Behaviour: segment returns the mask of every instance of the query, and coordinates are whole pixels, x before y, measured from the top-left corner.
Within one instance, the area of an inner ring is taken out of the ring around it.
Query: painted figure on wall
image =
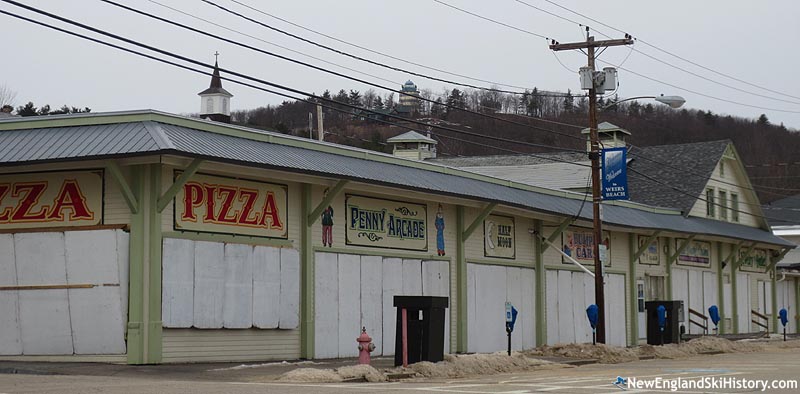
[[[329,205],[321,214],[322,230],[322,236],[323,246],[332,247],[332,243],[333,241],[332,236],[333,218],[334,212],[333,208]],[[329,190],[330,189],[325,189],[324,195],[326,196]]]
[[[437,254],[440,256],[445,256],[445,249],[444,232],[445,224],[443,215],[442,210],[442,205],[439,203],[436,215],[435,223],[435,227],[437,231]]]

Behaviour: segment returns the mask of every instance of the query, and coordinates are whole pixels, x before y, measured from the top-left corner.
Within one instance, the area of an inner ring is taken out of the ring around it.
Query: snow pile
[[[558,344],[550,346],[546,345],[530,352],[531,355],[572,358],[575,359],[594,359],[601,363],[605,363],[609,364],[616,363],[635,361],[639,359],[639,355],[635,350],[622,347],[612,346],[604,344],[599,344],[595,345],[587,343],[579,344]]]
[[[312,361],[304,361],[294,362],[282,361],[280,362],[275,362],[255,364],[242,364],[238,366],[223,368],[212,369],[208,371],[222,371],[237,370],[257,368],[277,366],[302,365],[307,365],[320,364]]]
[[[420,376],[430,378],[453,378],[477,375],[487,375],[501,373],[527,371],[538,369],[548,369],[565,367],[563,365],[526,357],[523,353],[514,352],[510,357],[505,351],[489,354],[449,355],[444,355],[444,361],[435,363],[423,362],[412,364],[407,368],[395,368],[394,373],[413,372]]]
[[[712,336],[705,336],[677,344],[667,344],[660,346],[643,345],[639,347],[639,354],[643,356],[654,356],[658,358],[673,359],[689,357],[702,353],[719,352],[723,353],[754,352],[764,350],[763,346],[754,343],[739,341],[732,341],[723,338]]]
[[[301,368],[284,373],[278,379],[278,381],[287,382],[300,382],[331,383],[340,382],[353,379],[363,379],[369,382],[381,382],[386,381],[385,375],[373,367],[368,365],[356,365],[354,366],[349,366],[333,369]]]

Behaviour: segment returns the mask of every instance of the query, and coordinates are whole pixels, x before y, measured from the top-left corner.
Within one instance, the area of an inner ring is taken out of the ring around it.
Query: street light
[[[673,108],[678,108],[682,106],[686,101],[683,97],[679,96],[664,96],[663,94],[659,96],[640,96],[632,97],[624,99],[609,103],[600,108],[602,109],[606,109],[613,106],[623,102],[635,100],[640,99],[654,99],[659,102],[667,105]]]

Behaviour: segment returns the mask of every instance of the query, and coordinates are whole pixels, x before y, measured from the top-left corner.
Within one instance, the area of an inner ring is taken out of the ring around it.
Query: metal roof
[[[358,181],[484,201],[567,217],[577,215],[586,220],[591,220],[591,206],[578,194],[532,187],[439,165],[408,160],[363,150],[273,133],[149,111],[126,113],[40,117],[45,119],[0,120],[0,165],[17,165],[80,159],[97,159],[139,155],[172,154],[328,177]],[[709,235],[789,247],[794,244],[761,229],[700,218],[684,217],[676,213],[660,213],[654,208],[629,204],[604,204],[605,223],[624,227]]]
[[[387,139],[388,143],[413,142],[424,142],[432,144],[437,144],[438,142],[429,137],[423,135],[417,132],[412,130],[396,136]]]

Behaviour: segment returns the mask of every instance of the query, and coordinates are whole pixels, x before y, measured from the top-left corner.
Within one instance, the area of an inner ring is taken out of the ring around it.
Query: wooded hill
[[[577,127],[544,122],[546,120],[575,125],[588,125],[588,104],[586,98],[566,93],[530,91],[523,95],[515,95],[492,91],[454,89],[438,95],[424,88],[419,94],[435,103],[422,102],[410,118],[456,130],[431,129],[432,137],[439,141],[438,154],[443,156],[504,154],[545,152],[554,150],[545,146],[585,149],[585,138]],[[764,114],[754,119],[715,114],[710,111],[691,109],[672,109],[662,105],[633,101],[611,106],[599,112],[599,122],[607,121],[626,129],[632,134],[627,140],[630,145],[645,146],[729,139],[733,141],[763,202],[769,202],[790,195],[800,194],[800,132],[772,124]],[[375,120],[363,112],[357,115],[350,107],[335,104],[336,109],[323,109],[326,141],[390,153],[391,148],[384,143],[386,139],[412,129],[424,131],[424,126],[380,116]],[[232,123],[308,137],[309,113],[317,114],[314,105],[298,101],[286,101],[279,105],[232,112]],[[396,107],[396,95],[381,96],[370,90],[364,92],[340,90],[335,96],[326,90],[322,96],[339,102],[368,108],[384,113]],[[538,147],[488,139],[462,133],[454,130],[543,145]],[[600,100],[600,108],[615,100]],[[465,112],[460,107],[480,114]]]

